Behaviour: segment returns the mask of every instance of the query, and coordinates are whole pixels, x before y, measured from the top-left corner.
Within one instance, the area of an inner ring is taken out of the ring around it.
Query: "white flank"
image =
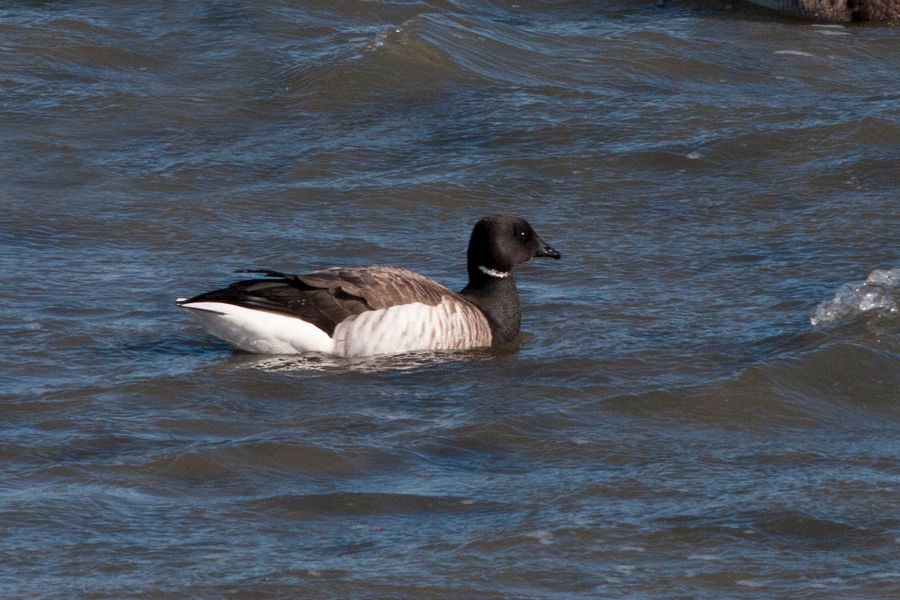
[[[334,333],[335,352],[339,355],[349,357],[399,353],[421,350],[439,350],[462,349],[489,346],[491,342],[490,328],[484,316],[474,307],[445,297],[440,304],[433,306],[422,303],[413,303],[364,312],[339,324]]]
[[[335,353],[335,341],[319,328],[299,318],[217,302],[195,302],[180,305],[199,321],[210,334],[224,340],[245,351],[269,354],[290,354],[308,352]]]
[[[439,350],[462,349],[490,346],[492,338],[488,322],[478,309],[467,303],[446,296],[441,303],[435,306],[419,303],[404,304],[378,310],[370,310],[349,318],[338,324],[332,338],[316,326],[296,317],[217,302],[196,302],[180,305],[199,321],[210,334],[224,340],[245,351],[269,354],[289,354],[315,352],[347,357],[393,354],[422,350]]]

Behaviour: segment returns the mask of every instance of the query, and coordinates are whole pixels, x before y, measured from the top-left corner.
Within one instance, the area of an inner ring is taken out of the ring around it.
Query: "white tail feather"
[[[195,302],[179,304],[201,323],[210,334],[226,341],[241,349],[249,352],[273,354],[288,354],[310,352],[335,354],[335,345],[333,339],[326,333],[312,324],[295,317],[218,302]]]

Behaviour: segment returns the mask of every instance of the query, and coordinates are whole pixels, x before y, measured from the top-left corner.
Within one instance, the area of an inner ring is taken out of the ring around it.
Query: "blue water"
[[[0,598],[508,597],[887,598],[900,594],[898,543],[900,337],[897,191],[900,187],[900,46],[895,28],[873,25],[821,26],[721,2],[570,2],[118,3],[64,2],[5,4],[0,16]],[[517,276],[524,309],[522,343],[512,351],[414,355],[357,361],[241,354],[206,334],[173,305],[174,299],[223,286],[249,266],[297,272],[340,264],[391,264],[413,269],[456,289],[465,285],[465,246],[479,216],[498,212],[524,215],[564,259],[526,265]]]

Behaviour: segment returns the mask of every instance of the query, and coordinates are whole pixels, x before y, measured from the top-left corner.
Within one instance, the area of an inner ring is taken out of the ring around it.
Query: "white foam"
[[[719,559],[719,557],[715,555],[709,554],[692,554],[688,556],[689,561],[690,560],[711,561],[715,561]]]
[[[816,55],[805,51],[788,49],[789,50],[779,50],[774,52],[774,54],[779,55],[786,55],[806,57],[812,57]]]
[[[394,36],[402,32],[402,27],[391,26],[378,32],[374,39],[372,41],[367,47],[367,51],[372,52],[381,48]]]
[[[891,287],[895,287],[900,285],[900,268],[896,269],[888,270],[874,270],[867,278],[866,283],[878,284]]]
[[[553,535],[550,531],[544,530],[536,530],[525,534],[525,538],[526,537],[537,540],[541,544],[548,545],[553,543]]]
[[[831,589],[843,582],[837,578],[829,578],[821,580],[809,582],[807,585],[809,588],[818,589]]]
[[[883,311],[891,313],[900,312],[897,303],[898,288],[900,288],[900,268],[872,271],[864,282],[858,283],[847,283],[840,287],[831,300],[821,303],[810,318],[810,323],[815,326],[823,325],[854,317],[861,314],[873,311]]]

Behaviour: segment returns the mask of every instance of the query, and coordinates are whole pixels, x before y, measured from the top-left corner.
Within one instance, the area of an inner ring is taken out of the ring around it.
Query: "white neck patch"
[[[480,271],[489,276],[497,278],[505,278],[509,277],[510,273],[491,269],[482,265],[479,265],[478,268]]]

